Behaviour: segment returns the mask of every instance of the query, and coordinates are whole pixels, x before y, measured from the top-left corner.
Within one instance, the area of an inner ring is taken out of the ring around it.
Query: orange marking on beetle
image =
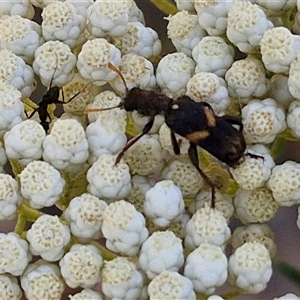
[[[209,127],[215,127],[216,125],[216,121],[214,112],[210,109],[208,108],[204,108],[204,112],[206,116],[207,120],[207,123]]]
[[[186,135],[185,137],[191,142],[197,144],[199,141],[204,139],[208,137],[211,134],[206,130],[202,130],[200,131],[196,131]]]

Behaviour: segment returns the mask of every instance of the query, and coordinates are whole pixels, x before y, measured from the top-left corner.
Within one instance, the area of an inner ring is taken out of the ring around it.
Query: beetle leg
[[[180,153],[180,148],[174,132],[172,130],[170,134],[171,135],[171,139],[173,150],[176,155],[179,155]]]

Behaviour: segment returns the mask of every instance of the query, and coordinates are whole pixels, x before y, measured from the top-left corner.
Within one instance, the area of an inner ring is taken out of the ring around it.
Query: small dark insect
[[[59,100],[60,87],[56,86],[52,86],[52,83],[53,79],[56,69],[55,69],[52,77],[50,82],[50,86],[48,90],[44,96],[43,94],[42,100],[38,103],[38,107],[33,110],[29,116],[28,115],[26,111],[25,112],[25,113],[28,118],[28,119],[32,118],[35,113],[38,113],[40,121],[40,123],[44,129],[46,133],[47,133],[49,129],[49,125],[51,122],[51,117],[49,113],[48,112],[48,106],[52,104],[66,104],[73,100],[73,99],[81,93],[81,91],[77,93],[73,96],[67,101],[63,101]]]
[[[221,117],[217,116],[209,104],[205,102],[196,102],[187,96],[182,96],[174,100],[163,94],[153,91],[142,90],[136,87],[129,90],[126,88],[127,94],[122,102],[118,105],[114,107],[101,109],[86,109],[86,113],[98,111],[102,111],[114,108],[123,108],[127,111],[135,111],[144,116],[148,116],[149,120],[140,134],[130,140],[117,157],[115,164],[119,162],[126,150],[138,141],[141,137],[149,132],[153,125],[155,116],[161,114],[164,116],[167,125],[171,131],[171,138],[173,149],[175,154],[180,154],[180,148],[175,133],[187,139],[190,143],[188,151],[189,158],[200,174],[212,190],[212,207],[215,207],[215,185],[200,168],[199,165],[197,146],[201,147],[221,161],[233,168],[243,161],[246,144],[243,134],[243,126],[240,120],[234,117],[225,115]],[[110,68],[118,73],[126,86],[124,78],[117,68],[109,63]],[[233,126],[236,125],[238,129]]]

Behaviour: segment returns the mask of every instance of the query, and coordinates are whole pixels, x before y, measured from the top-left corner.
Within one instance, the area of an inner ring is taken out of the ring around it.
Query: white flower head
[[[88,110],[89,109],[110,108],[116,106],[122,102],[122,101],[121,97],[117,96],[114,92],[109,90],[105,90],[94,97],[92,103],[87,106]],[[105,115],[109,115],[114,119],[118,116],[122,119],[123,117],[127,115],[125,109],[116,108],[114,109],[97,112],[92,112],[88,113],[88,117],[89,123],[95,122],[99,117],[102,118],[109,118]]]
[[[103,260],[100,252],[96,246],[90,245],[86,245],[76,244],[71,247],[69,252],[65,254],[63,258],[59,262],[61,273],[65,281],[69,287],[73,288],[80,287],[87,288],[91,288],[95,286],[101,279],[100,271],[103,264]]]
[[[300,137],[300,102],[299,100],[295,100],[297,101],[292,102],[289,108],[286,118],[286,122],[288,127],[290,128],[293,135],[298,138]]]
[[[199,191],[201,190],[204,185],[203,179],[196,168],[192,164],[189,160],[177,160],[179,159],[171,161],[162,171],[161,174],[161,179],[166,180],[172,180],[175,185],[179,187],[182,193],[183,198],[194,198]]]
[[[61,298],[65,288],[65,284],[62,277],[60,273],[59,267],[56,265],[40,259],[34,263],[29,265],[25,270],[21,277],[21,286],[25,293],[27,299],[37,300],[42,299],[59,299]]]
[[[95,85],[103,85],[117,76],[117,74],[112,70],[108,68],[108,63],[110,63],[116,67],[119,67],[121,60],[121,54],[120,50],[113,45],[107,42],[107,40],[103,38],[97,38],[92,40],[87,41],[82,47],[81,51],[78,55],[77,66],[78,71],[82,77],[88,80],[95,81]]]
[[[289,70],[291,62],[295,59],[299,52],[300,42],[300,37],[291,33],[287,28],[283,27],[277,27],[269,29],[265,32],[261,40],[260,45],[261,52],[262,56],[262,60],[266,68],[267,69],[275,73],[287,73]]]
[[[128,196],[126,197],[126,201],[134,205],[134,206],[139,212],[143,213],[143,208],[145,199],[145,195],[148,190],[154,185],[154,180],[152,180],[147,177],[139,175],[134,175],[131,180],[132,185],[131,190]]]
[[[20,276],[24,270],[27,266],[32,257],[31,253],[29,251],[28,243],[17,234],[12,232],[7,233],[9,234],[0,233],[0,254],[1,258],[0,263],[0,274],[7,273],[16,276]]]
[[[101,271],[102,281],[102,291],[104,295],[108,298],[113,299],[131,299],[133,300],[144,299],[145,289],[144,280],[144,276],[141,271],[137,268],[136,264],[125,257],[118,257],[114,259],[109,261],[104,261],[104,265]]]
[[[290,206],[294,204],[300,204],[300,164],[293,161],[287,161],[282,164],[275,166],[272,171],[272,173],[267,183],[268,188],[271,190],[274,198],[279,204],[281,206]]]
[[[265,31],[269,29],[274,27],[271,21],[268,20],[263,10],[257,5],[247,1],[234,1],[233,5],[230,9],[228,13],[227,26],[227,36],[230,41],[239,48],[240,51],[247,53],[252,52],[259,48],[260,41]]]
[[[76,62],[76,57],[71,51],[70,47],[62,42],[57,40],[53,41],[47,41],[35,50],[35,58],[32,65],[34,72],[39,76],[41,81],[44,86],[49,86],[52,80],[52,86],[62,86],[68,82],[71,81],[74,76],[74,70]]]
[[[0,23],[0,47],[11,51],[15,54],[24,59],[25,62],[30,64],[33,60],[35,50],[39,47],[43,40],[41,36],[41,30],[40,26],[35,22],[28,19],[23,18],[19,15],[13,15],[4,19]]]
[[[236,181],[242,189],[248,190],[252,190],[261,186],[268,180],[271,174],[271,170],[275,165],[275,163],[269,152],[269,150],[264,146],[260,144],[257,144],[247,149],[247,153],[259,156],[260,157],[255,157],[248,155],[244,155],[244,161],[240,164],[234,168],[230,168],[230,172]]]
[[[299,85],[298,87],[300,76],[300,54],[298,54],[295,59],[291,62],[288,77],[287,84],[288,90],[291,94],[291,95],[297,99],[300,99],[299,93],[300,91]]]
[[[298,1],[292,0],[269,1],[261,0],[255,0],[256,3],[266,12],[268,16],[275,16],[282,15],[282,13],[286,13],[296,7],[296,5]]]
[[[199,25],[197,16],[193,14],[189,14],[186,10],[180,11],[174,15],[170,16],[166,18],[169,22],[167,27],[168,33],[168,38],[170,38],[173,44],[177,50],[177,52],[182,52],[189,56],[191,56],[193,48],[200,42],[203,37],[207,35],[206,31]]]
[[[182,195],[180,188],[176,186],[172,180],[165,180],[158,182],[149,190],[146,193],[144,205],[144,214],[152,220],[154,224],[161,227],[165,227],[169,225],[172,221],[178,220],[182,214],[184,210],[184,203]]]
[[[205,102],[209,103],[212,107],[216,114],[224,113],[226,109],[230,104],[230,100],[227,89],[226,82],[220,77],[213,73],[203,72],[198,72],[192,77],[190,79],[187,84],[187,88],[186,95],[192,99],[197,102]]]
[[[234,97],[238,97],[242,103],[247,103],[251,98],[256,97],[261,97],[269,90],[270,86],[269,80],[266,78],[266,74],[265,70],[261,61],[252,57],[246,57],[248,58],[235,61],[230,68],[226,73],[225,77],[228,87],[229,96]]]
[[[89,146],[89,162],[95,162],[101,155],[106,154],[117,154],[123,149],[127,142],[126,129],[126,115],[116,114],[108,113],[107,115],[104,111],[104,114],[100,115],[95,122],[89,124],[86,130],[86,134]]]
[[[291,90],[294,86],[296,89],[296,85],[291,84],[290,79],[291,78],[286,75],[282,74],[275,74],[270,78],[271,87],[268,94],[270,98],[274,99],[278,105],[282,106],[284,109],[288,109],[288,107],[292,102],[296,100],[294,96],[291,93],[290,88]],[[298,92],[296,96],[293,92],[297,99],[300,97]],[[292,69],[291,67],[290,70]]]
[[[34,9],[32,5],[35,0],[32,1],[28,0],[13,0],[11,1],[7,1],[3,2],[0,8],[0,15],[2,16],[7,15],[5,16],[18,15],[28,19],[32,19],[34,15]]]
[[[65,184],[65,180],[61,176],[59,172],[51,165],[46,162],[37,160],[29,163],[22,171],[19,176],[20,182],[20,189],[21,193],[25,198],[29,200],[30,205],[34,208],[39,209],[43,207],[49,207],[55,204],[55,202],[59,199],[62,192]]]
[[[139,55],[148,59],[152,59],[156,57],[161,53],[162,45],[157,33],[155,30],[149,27],[145,27],[141,22],[135,22],[129,22],[126,27],[125,33],[121,36],[117,37],[112,37],[111,42],[121,51],[122,55],[132,53]]]
[[[276,104],[275,99],[267,98],[262,101],[260,100],[251,100],[242,110],[242,122],[244,126],[244,134],[246,138],[253,143],[259,143],[268,144],[274,141],[274,140],[278,134],[285,130],[286,126],[284,110]]]
[[[9,131],[4,135],[4,140],[6,151],[8,158],[18,160],[22,165],[26,165],[31,162],[35,160],[41,159],[43,150],[42,147],[46,134],[44,128],[40,124],[33,120],[26,120],[16,125]]]
[[[194,73],[195,66],[195,62],[184,53],[176,52],[165,56],[159,61],[156,72],[156,77],[157,83],[163,93],[172,98],[176,98],[185,94],[186,92],[186,87],[187,83],[190,79]]]
[[[89,183],[88,188],[88,192],[95,196],[108,201],[119,200],[125,198],[129,194],[131,187],[131,179],[128,166],[122,159],[116,166],[115,164],[116,156],[109,154],[102,154],[98,159],[90,168],[87,173],[87,179]]]
[[[272,266],[270,256],[268,251],[265,246],[258,242],[246,242],[235,250],[234,254],[231,255],[229,259],[229,266],[228,270],[229,274],[228,279],[229,283],[250,294],[256,294],[264,290],[272,274]]]
[[[88,193],[85,193],[81,195],[72,199],[69,204],[67,208],[64,212],[64,218],[68,221],[72,234],[79,238],[86,239],[97,239],[101,237],[101,230],[104,210],[107,205],[104,201]]]
[[[174,151],[171,139],[171,132],[170,128],[165,124],[167,123],[164,123],[160,126],[159,131],[159,141],[163,150],[165,150],[169,153],[168,154],[174,155]],[[175,136],[178,143],[180,147],[180,153],[182,154],[186,154],[188,153],[188,149],[190,145],[189,141],[175,133]]]
[[[95,291],[91,289],[83,289],[83,290],[75,294],[71,295],[69,295],[69,299],[72,300],[101,300],[103,299],[102,295],[98,292]]]
[[[273,298],[273,300],[299,300],[300,298],[300,297],[295,294],[289,293],[286,294],[282,296]]]
[[[23,200],[20,194],[17,181],[10,175],[1,173],[0,176],[0,220],[7,220],[12,219],[16,217],[17,209]]]
[[[207,31],[210,36],[222,36],[226,34],[227,22],[228,11],[229,11],[234,2],[234,1],[210,0],[194,0],[195,8],[197,12],[199,24]]]
[[[222,214],[225,218],[228,224],[229,222],[231,217],[233,216],[234,212],[234,207],[232,202],[232,198],[230,196],[223,194],[216,190],[215,195],[215,209],[221,212]],[[200,208],[204,207],[206,203],[210,203],[211,199],[211,191],[209,191],[201,190],[196,196],[195,200],[189,205],[188,209],[191,214],[193,214]]]
[[[50,134],[45,137],[43,144],[44,151],[43,154],[43,159],[52,164],[56,168],[60,170],[65,169],[73,165],[78,165],[84,163],[88,157],[88,144],[83,126],[75,119],[66,119],[62,120],[58,119],[53,125]]]
[[[163,271],[165,270],[172,271],[178,271],[183,266],[184,260],[182,241],[180,238],[176,237],[172,231],[166,230],[168,231],[157,231],[152,234],[143,244],[139,254],[139,264],[141,268],[146,274],[149,279],[152,279]]]
[[[7,158],[6,151],[3,146],[2,142],[0,142],[0,173],[4,173],[4,166],[5,166],[7,162]]]
[[[113,251],[129,256],[133,256],[137,254],[143,242],[147,239],[148,235],[148,231],[145,225],[145,219],[143,215],[135,209],[133,205],[129,203],[124,200],[120,200],[112,203],[107,206],[104,211],[103,216],[103,221],[102,228],[103,236],[107,239],[106,244],[107,248]]]
[[[216,287],[220,286],[224,284],[227,278],[227,264],[228,266],[227,258],[220,247],[206,243],[203,243],[188,255],[186,260],[183,274],[193,282],[195,292],[204,294],[209,295],[215,291]]]
[[[137,143],[136,143],[125,152],[124,159],[128,165],[132,174],[149,175],[162,170],[164,164],[162,151],[161,146],[158,140],[158,135],[150,135],[146,134],[139,139]]]
[[[213,73],[218,76],[223,77],[232,64],[234,60],[233,58],[234,54],[234,50],[232,46],[228,45],[222,37],[210,36],[206,36],[201,39],[201,41],[193,48],[192,53],[193,59],[195,60],[196,64],[195,72],[209,72]]]
[[[226,243],[230,237],[230,229],[228,226],[225,218],[220,211],[210,208],[207,204],[202,208],[198,209],[193,215],[186,225],[186,229],[185,246],[190,249],[193,250],[198,247],[200,244],[205,242],[214,245],[218,246],[224,249]]]
[[[23,294],[18,282],[17,278],[9,274],[2,275],[1,273],[0,278],[0,298],[2,299],[19,300],[21,299]]]
[[[155,89],[156,85],[156,80],[154,74],[154,70],[153,65],[150,61],[143,57],[139,55],[133,53],[129,53],[122,56],[121,65],[120,63],[119,69],[126,83],[127,89],[130,90],[134,87],[138,87],[144,90],[150,90]],[[127,91],[123,81],[119,75],[112,80],[111,79],[110,84],[117,93],[122,96],[126,96]]]
[[[34,73],[31,67],[25,63],[23,59],[15,54],[10,50],[2,49],[0,52],[0,82],[11,85],[21,92],[22,99],[29,97],[34,89]]]
[[[113,36],[121,36],[125,33],[126,27],[129,21],[129,14],[133,0],[120,1],[116,1],[110,2],[103,0],[96,0],[93,4],[88,7],[87,12],[88,25],[88,29],[92,35],[98,38],[100,37]]]
[[[30,245],[30,251],[35,255],[40,255],[44,259],[50,261],[56,261],[60,259],[64,254],[64,249],[70,240],[70,231],[67,225],[65,225],[59,220],[58,216],[42,215],[33,223],[31,227],[27,232],[27,239]]]
[[[237,227],[234,231],[232,235],[231,244],[234,250],[241,246],[242,245],[246,242],[250,242],[254,241],[258,242],[262,244],[268,249],[270,256],[270,257],[274,257],[276,253],[276,245],[274,241],[274,234],[273,232],[267,224],[248,224],[243,226]]]
[[[43,20],[41,25],[42,29],[42,34],[46,41],[53,40],[57,40],[62,42],[67,45],[71,48],[74,48],[78,43],[78,39],[81,33],[83,32],[86,20],[79,12],[75,6],[70,2],[64,2],[56,1],[48,4],[42,11],[41,15]]]
[[[279,205],[272,196],[272,192],[266,187],[262,187],[250,190],[239,189],[236,193],[234,198],[235,212],[236,217],[241,220],[245,224],[258,222],[263,223],[273,218],[278,211]]]
[[[189,300],[196,300],[196,296],[194,291],[192,282],[188,278],[184,276],[179,274],[178,272],[170,271],[165,270],[158,275],[152,280],[148,286],[148,293],[151,300],[163,299],[166,300],[182,299]]]
[[[101,88],[93,84],[89,81],[84,79],[79,73],[76,73],[73,79],[69,83],[65,84],[61,90],[61,95],[60,99],[63,99],[65,103],[63,106],[64,107],[64,111],[70,113],[78,115],[82,115],[85,108],[92,102],[94,97],[101,91]],[[67,102],[71,99],[72,99],[68,104]]]

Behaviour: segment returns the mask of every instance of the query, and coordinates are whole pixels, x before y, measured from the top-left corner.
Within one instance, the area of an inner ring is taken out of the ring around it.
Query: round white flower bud
[[[196,296],[194,291],[192,282],[187,277],[183,276],[176,272],[172,271],[163,271],[152,280],[148,286],[148,293],[150,300],[164,299],[165,300],[183,299],[188,300],[196,300]]]
[[[21,285],[26,295],[27,299],[37,300],[44,299],[61,299],[63,292],[65,288],[65,284],[60,273],[58,266],[47,262],[42,260],[35,261],[35,263],[28,265],[21,277]]]
[[[269,90],[270,86],[269,80],[266,77],[266,73],[263,65],[261,61],[252,57],[247,57],[246,59],[242,59],[234,62],[230,68],[226,73],[225,77],[228,87],[229,96],[239,98],[241,102],[245,104],[251,99],[255,97],[261,97]]]
[[[227,264],[228,266],[227,258],[220,247],[208,244],[209,243],[203,243],[188,255],[186,259],[184,270],[183,274],[190,279],[193,283],[194,291],[198,293],[202,293],[207,295],[211,294],[215,291],[216,287],[220,286],[224,284],[227,278]]]
[[[255,241],[260,243],[264,245],[268,250],[271,258],[275,256],[276,252],[276,245],[274,241],[274,234],[273,232],[267,224],[246,224],[248,225],[241,226],[236,228],[232,234],[231,243],[234,250],[241,246],[246,242],[250,242]]]
[[[56,261],[60,259],[64,254],[64,250],[65,246],[69,243],[70,239],[70,231],[68,227],[61,222],[57,216],[46,215],[42,215],[33,223],[31,227],[27,232],[27,239],[30,245],[30,251],[35,255],[40,255],[44,259],[50,261]]]
[[[72,199],[69,204],[67,208],[64,212],[64,218],[68,221],[72,234],[79,238],[86,239],[99,239],[101,236],[101,230],[104,210],[107,205],[104,201],[88,193],[85,193],[81,195]]]
[[[70,47],[62,42],[57,40],[46,42],[36,49],[35,54],[35,58],[32,65],[34,72],[39,76],[41,81],[44,86],[49,86],[51,82],[53,86],[62,86],[68,82],[71,81],[74,76],[74,70],[76,62],[76,57],[71,51]]]
[[[263,10],[257,5],[250,2],[244,1],[235,1],[233,5],[230,9],[228,13],[227,26],[227,31],[226,31],[228,39],[235,45],[237,46],[240,51],[247,53],[253,52],[259,48],[260,41],[265,31],[275,26],[268,20]]]
[[[260,49],[262,56],[262,60],[266,68],[267,69],[275,73],[287,73],[289,70],[291,62],[294,60],[299,52],[300,42],[300,37],[291,33],[290,30],[284,27],[276,27],[270,29],[265,32],[260,42]]]
[[[7,162],[7,158],[6,151],[4,148],[2,143],[0,141],[0,173],[5,173],[4,170],[4,168]]]
[[[262,223],[268,221],[274,217],[278,210],[279,205],[272,196],[272,192],[266,187],[262,187],[251,190],[239,189],[236,193],[234,198],[235,212],[237,218],[241,220],[244,224],[257,222]]]
[[[200,42],[203,37],[207,35],[204,29],[199,25],[197,16],[193,14],[189,14],[186,10],[180,11],[174,15],[170,15],[170,16],[166,18],[169,22],[167,28],[168,32],[168,38],[170,38],[173,44],[177,50],[177,52],[182,52],[189,56],[193,55],[192,54],[192,49]]]
[[[4,19],[0,21],[1,43],[1,48],[10,50],[15,54],[23,59],[28,64],[32,63],[34,55],[35,50],[39,47],[43,40],[41,36],[41,30],[40,26],[35,22],[28,19],[23,18],[19,15],[13,15]]]
[[[287,126],[290,128],[293,135],[298,138],[300,137],[300,124],[299,120],[300,114],[300,102],[298,99],[290,104],[286,118]]]
[[[164,164],[163,155],[162,151],[161,146],[158,140],[158,135],[150,135],[146,134],[139,139],[137,143],[136,143],[125,152],[124,159],[128,165],[132,174],[145,175],[149,175],[162,170]]]
[[[223,113],[230,104],[230,97],[229,99],[226,83],[222,78],[213,73],[200,72],[191,77],[187,84],[187,88],[186,95],[192,99],[197,102],[203,101],[209,103],[212,107],[216,114]]]
[[[111,42],[121,51],[122,55],[132,53],[142,56],[148,59],[152,59],[156,57],[160,54],[162,47],[161,42],[156,31],[149,27],[145,27],[141,22],[133,21],[127,24],[125,33],[119,37],[112,37]]]
[[[87,288],[91,288],[95,286],[101,280],[100,271],[103,264],[103,260],[100,252],[96,246],[90,245],[84,245],[76,244],[71,247],[69,252],[65,254],[63,258],[59,261],[59,265],[61,269],[61,273],[68,286],[72,288],[80,287]]]
[[[29,251],[28,247],[28,243],[17,234],[12,232],[7,233],[9,234],[0,233],[0,258],[1,256],[0,265],[0,274],[7,273],[11,274],[15,276],[20,276],[24,270],[27,266],[32,257],[31,253]]]
[[[159,182],[158,182],[149,190],[146,193],[144,205],[144,214],[152,220],[154,224],[161,227],[165,227],[169,225],[172,221],[178,220],[184,211],[184,203],[182,195],[180,188],[176,186],[172,180],[164,180]]]
[[[102,228],[103,236],[107,239],[106,244],[107,248],[111,250],[128,256],[132,256],[136,255],[139,251],[141,244],[147,239],[148,235],[148,231],[145,225],[145,220],[144,216],[135,209],[133,205],[123,200],[122,200],[111,203],[107,206],[104,211],[103,216],[103,221]]]
[[[104,265],[101,272],[102,280],[102,291],[105,296],[110,299],[130,299],[135,300],[140,299],[144,299],[145,293],[146,292],[144,284],[144,276],[141,271],[138,270],[136,264],[125,257],[118,257],[114,259],[109,261],[104,261]]]
[[[93,195],[100,198],[108,201],[119,200],[125,198],[129,194],[131,187],[131,179],[128,165],[121,160],[116,166],[115,164],[116,156],[109,154],[102,154],[98,159],[90,168],[87,173],[87,179],[89,183],[87,190]]]
[[[288,293],[282,296],[273,298],[273,300],[300,300],[300,297],[296,295],[291,293]]]
[[[21,193],[25,198],[29,200],[30,205],[34,208],[39,209],[43,207],[49,207],[55,204],[56,201],[59,200],[60,196],[63,191],[65,184],[65,180],[61,176],[59,172],[52,166],[46,162],[42,161],[33,161],[26,166],[22,171],[19,176],[20,182],[20,189]]]
[[[185,160],[173,160],[162,170],[161,175],[161,179],[166,180],[172,180],[175,185],[179,187],[182,193],[183,198],[194,198],[199,191],[201,190],[204,185],[203,178],[189,160]]]
[[[146,274],[149,279],[152,279],[163,271],[165,270],[172,271],[178,271],[183,266],[184,260],[182,241],[180,238],[176,237],[172,231],[166,230],[168,231],[157,231],[152,234],[143,244],[140,251],[139,256],[139,264],[141,268]]]
[[[228,281],[229,283],[250,294],[256,294],[264,290],[272,274],[272,268],[270,256],[268,251],[265,246],[258,242],[247,242],[235,250],[234,254],[231,255],[229,259],[228,272]]]
[[[0,15],[3,16],[18,15],[25,18],[30,19],[32,19],[34,15],[34,9],[31,2],[35,2],[35,0],[29,1],[31,0],[14,0],[12,1],[7,1],[3,2],[0,8]]]
[[[97,85],[103,85],[117,76],[117,73],[112,70],[108,68],[108,63],[112,63],[115,67],[119,67],[121,60],[121,54],[120,50],[113,45],[107,42],[107,40],[103,38],[96,38],[98,39],[89,40],[83,45],[79,54],[78,55],[77,68],[82,77],[88,80],[93,81]]]
[[[194,4],[192,0],[174,0],[175,3],[179,11],[180,9],[180,11],[185,10],[190,12],[194,12],[195,11],[194,6]]]
[[[274,99],[268,98],[262,101],[260,100],[251,100],[242,110],[242,122],[244,126],[244,134],[246,138],[250,141],[254,143],[261,143],[268,144],[274,141],[274,140],[278,134],[285,130],[286,126],[285,119],[285,114],[282,108],[278,107]]]
[[[88,157],[88,144],[83,126],[75,119],[66,119],[62,120],[58,119],[53,125],[50,134],[45,137],[43,144],[44,151],[43,154],[43,159],[52,164],[56,168],[60,170],[84,163]]]
[[[98,292],[95,291],[91,289],[83,289],[82,291],[72,295],[69,295],[69,299],[72,300],[101,300],[103,299],[102,295]]]
[[[202,38],[200,42],[193,48],[192,53],[193,58],[197,64],[195,70],[196,73],[201,72],[209,72],[213,73],[218,76],[223,77],[232,64],[234,60],[233,58],[234,54],[234,50],[232,46],[228,45],[222,37],[211,36],[207,36]]]
[[[282,15],[282,13],[285,13],[295,8],[296,6],[296,2],[298,1],[290,0],[282,0],[274,2],[272,1],[259,0],[255,0],[256,3],[263,8],[264,11],[270,16],[275,16]]]
[[[226,243],[230,237],[230,229],[227,224],[226,220],[220,211],[210,208],[207,204],[202,208],[198,209],[193,215],[186,225],[186,235],[184,243],[186,247],[192,250],[198,247],[203,243],[207,243],[218,246],[224,249]]]
[[[9,131],[4,135],[4,140],[6,151],[8,158],[18,160],[22,165],[26,165],[31,162],[35,160],[41,159],[43,150],[42,147],[46,134],[45,131],[41,125],[35,121],[31,120],[26,120],[16,125]]]
[[[0,176],[0,220],[8,220],[13,219],[16,217],[17,213],[17,209],[23,200],[20,194],[17,181],[10,175],[1,173]]]
[[[8,84],[13,86],[20,91],[23,99],[29,97],[34,89],[34,74],[32,68],[24,62],[22,58],[16,55],[10,50],[2,49],[0,52],[0,73],[1,83]]]
[[[272,173],[267,183],[268,188],[271,190],[274,198],[279,204],[281,206],[289,206],[300,203],[300,164],[293,161],[287,161],[282,164],[275,166],[272,171]]]
[[[20,300],[22,297],[22,291],[19,285],[17,278],[9,274],[5,274],[7,275],[0,275],[0,298],[4,300],[8,299],[13,300]]]
[[[185,94],[186,92],[186,87],[187,83],[190,79],[194,73],[195,66],[195,62],[184,53],[176,52],[165,56],[159,61],[156,72],[156,77],[157,83],[163,93],[172,98],[176,98]]]
[[[78,43],[80,34],[83,32],[86,21],[86,19],[81,15],[73,4],[69,2],[64,2],[57,1],[48,4],[42,11],[41,15],[43,20],[42,23],[42,34],[46,41],[53,40],[57,40],[62,42],[67,45],[71,48],[74,48]]]

